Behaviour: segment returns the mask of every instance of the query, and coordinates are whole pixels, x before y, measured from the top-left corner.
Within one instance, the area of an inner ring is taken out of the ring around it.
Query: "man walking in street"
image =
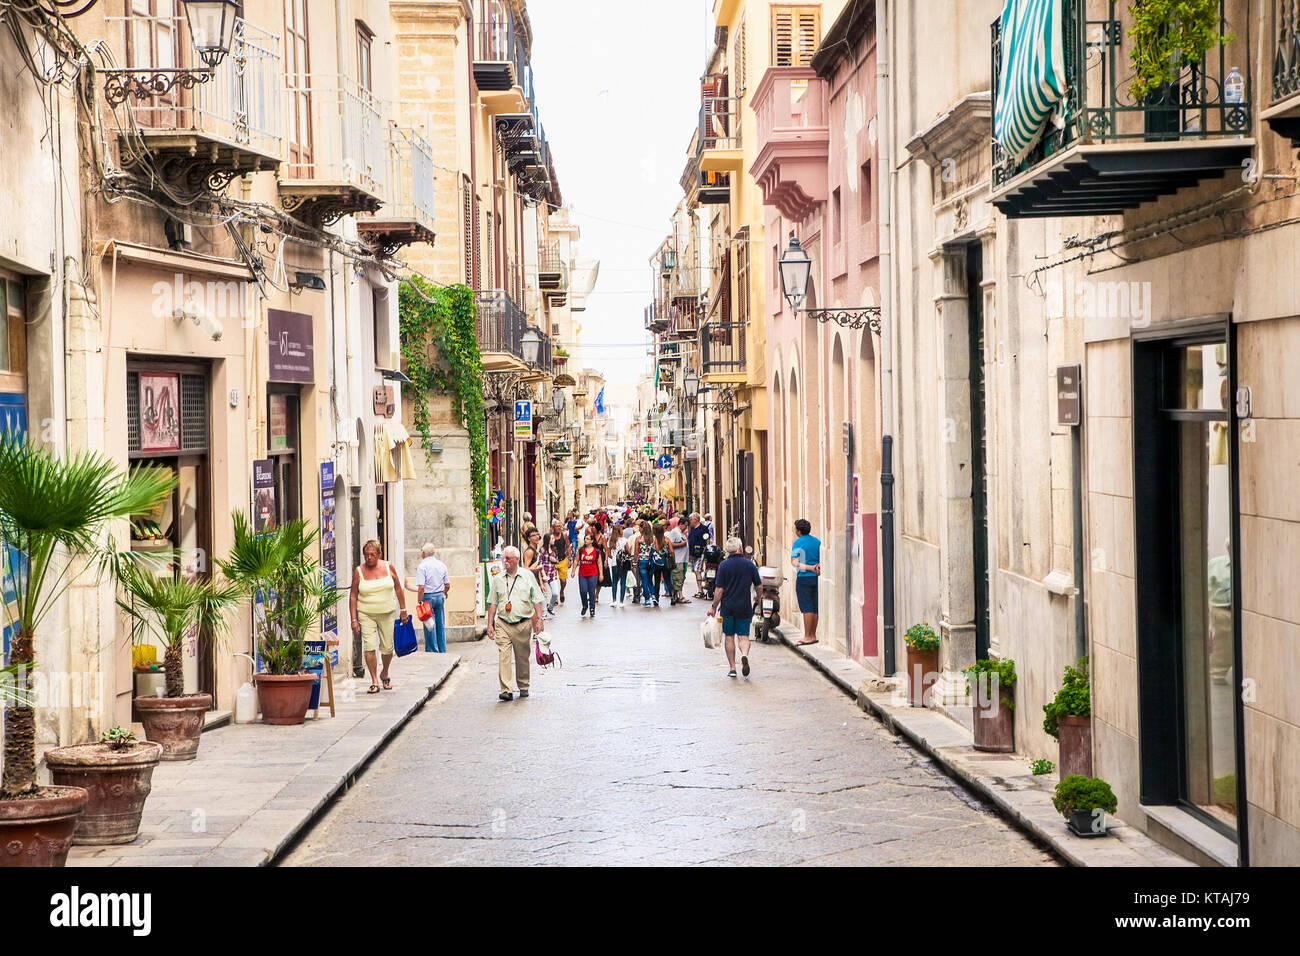
[[[695,580],[697,591],[695,595],[696,599],[705,597],[702,583],[704,554],[708,544],[708,529],[703,523],[699,513],[692,513],[689,518],[688,545],[688,554]]]
[[[421,552],[422,559],[416,571],[417,596],[416,607],[425,602],[429,604],[432,616],[423,623],[425,635],[425,650],[429,652],[446,653],[445,616],[445,601],[449,595],[450,585],[448,569],[435,555],[435,546],[430,542],[424,545]]]
[[[818,603],[818,587],[820,571],[821,543],[819,539],[811,535],[811,523],[805,519],[798,519],[794,525],[797,537],[792,546],[791,563],[797,570],[796,579],[796,595],[799,609],[803,616],[804,638],[796,644],[802,646],[817,643]]]
[[[669,521],[669,530],[666,537],[673,547],[674,564],[671,573],[671,604],[677,605],[691,602],[683,596],[684,583],[688,560],[689,544],[688,538],[681,526],[678,517],[671,517]]]
[[[513,700],[511,660],[513,654],[514,674],[520,698],[528,697],[530,682],[530,637],[543,632],[544,597],[533,573],[519,567],[520,551],[511,545],[503,551],[504,571],[493,578],[488,590],[487,636],[498,644],[500,701]]]
[[[750,645],[750,630],[754,610],[753,597],[756,589],[761,588],[761,578],[755,564],[742,554],[743,544],[739,538],[731,537],[726,540],[724,549],[727,556],[718,568],[713,601],[709,613],[716,614],[720,606],[724,644],[729,666],[728,677],[736,677],[735,665],[737,639],[740,645],[742,675],[748,678],[750,671],[748,656]]]

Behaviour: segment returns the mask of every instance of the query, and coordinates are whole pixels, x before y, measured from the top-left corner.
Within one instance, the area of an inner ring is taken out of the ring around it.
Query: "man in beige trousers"
[[[511,545],[505,549],[502,558],[505,570],[492,579],[488,591],[487,636],[497,643],[499,660],[500,701],[513,700],[511,661],[513,653],[514,677],[517,681],[520,698],[529,697],[531,636],[543,632],[544,597],[536,578],[529,570],[519,568],[520,551]]]

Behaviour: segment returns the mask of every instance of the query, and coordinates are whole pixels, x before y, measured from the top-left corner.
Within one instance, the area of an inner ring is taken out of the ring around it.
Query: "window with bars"
[[[772,66],[809,66],[820,42],[820,9],[816,7],[800,6],[772,8]]]
[[[209,447],[208,417],[208,389],[206,376],[198,373],[181,373],[179,390],[180,452],[185,453],[206,452]],[[127,409],[128,455],[137,455],[141,453],[140,393],[139,372],[130,370],[127,374]]]

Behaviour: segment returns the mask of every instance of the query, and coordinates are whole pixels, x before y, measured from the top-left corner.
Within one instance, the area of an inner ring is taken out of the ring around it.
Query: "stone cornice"
[[[397,32],[400,36],[404,31],[403,27],[420,24],[426,27],[440,27],[449,32],[453,32],[471,17],[471,9],[469,0],[394,0],[390,5],[390,13],[398,27]]]
[[[939,167],[944,160],[952,158],[972,147],[989,141],[991,134],[991,95],[987,90],[966,95],[925,129],[913,136],[906,145],[908,152],[933,167]]]

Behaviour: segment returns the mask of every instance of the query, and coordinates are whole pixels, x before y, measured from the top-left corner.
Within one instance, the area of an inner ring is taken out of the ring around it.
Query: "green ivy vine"
[[[479,527],[483,528],[487,510],[483,495],[487,477],[487,438],[481,355],[476,335],[477,313],[473,291],[462,284],[439,288],[417,277],[402,281],[399,293],[399,324],[402,355],[407,376],[413,381],[408,393],[413,405],[413,423],[424,444],[427,461],[432,464],[429,393],[450,394],[457,423],[468,432],[471,457],[471,495]]]
[[[1187,66],[1199,63],[1204,55],[1216,45],[1231,42],[1235,36],[1220,34],[1219,0],[1138,0],[1129,9],[1133,24],[1126,34],[1134,41],[1130,56],[1136,73],[1129,90],[1138,103],[1176,83]]]

